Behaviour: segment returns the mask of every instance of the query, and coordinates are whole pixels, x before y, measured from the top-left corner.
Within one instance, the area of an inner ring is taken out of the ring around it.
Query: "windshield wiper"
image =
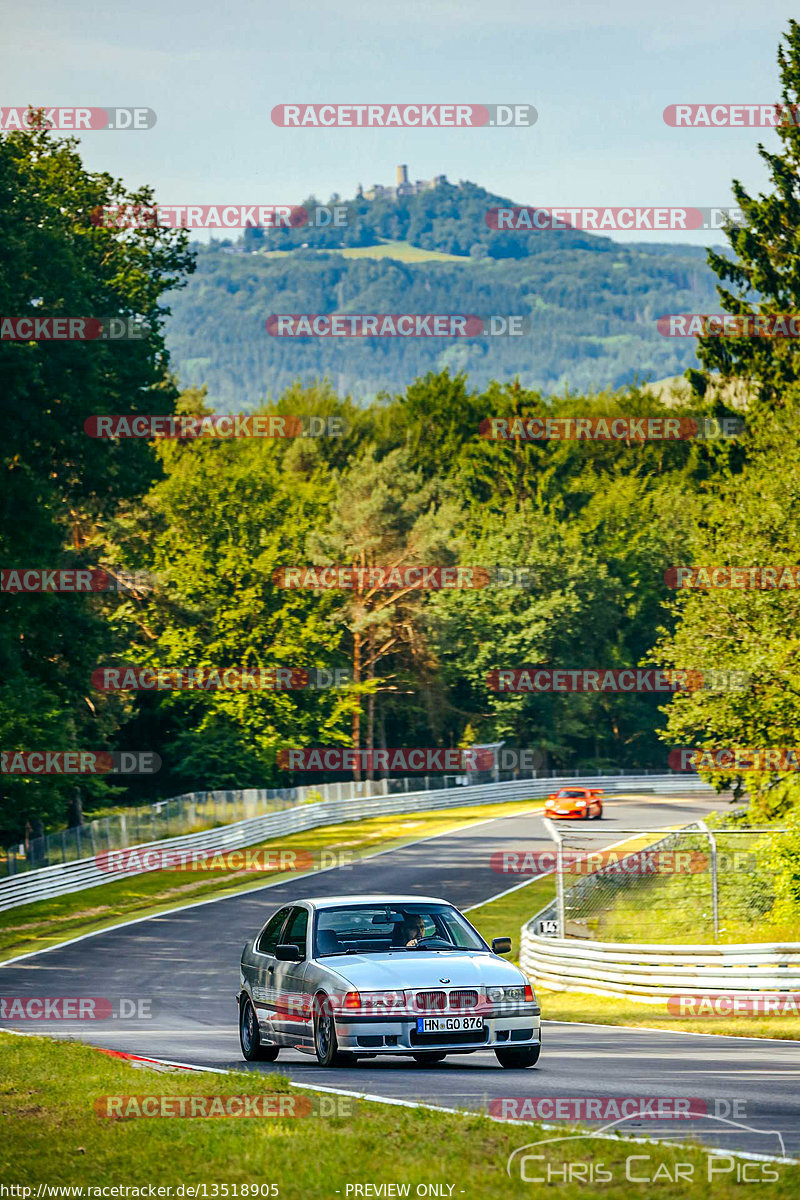
[[[376,953],[386,953],[391,950],[400,948],[385,947],[387,948],[354,948],[340,949],[336,951],[317,955],[317,958],[336,956]]]

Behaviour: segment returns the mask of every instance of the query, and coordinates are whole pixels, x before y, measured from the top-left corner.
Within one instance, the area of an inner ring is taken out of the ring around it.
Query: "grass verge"
[[[381,1194],[362,1185],[400,1184],[401,1191],[383,1189],[383,1195],[428,1195],[418,1185],[445,1185],[431,1194],[478,1200],[494,1196],[531,1197],[531,1183],[506,1174],[507,1156],[518,1147],[555,1135],[539,1126],[502,1125],[482,1115],[461,1116],[326,1097],[327,1116],[320,1111],[301,1118],[159,1117],[110,1119],[96,1114],[96,1101],[105,1112],[108,1097],[170,1097],[175,1112],[179,1097],[294,1096],[307,1107],[310,1092],[293,1089],[284,1078],[258,1071],[227,1074],[141,1071],[82,1045],[0,1034],[4,1070],[0,1090],[0,1177],[7,1184],[27,1187],[35,1198],[39,1184],[76,1186],[91,1198],[90,1187],[129,1186],[128,1196],[148,1195],[148,1185],[170,1188],[172,1197],[186,1195],[188,1186],[206,1185],[199,1194],[207,1198],[273,1194],[285,1200],[356,1197],[351,1185],[362,1184],[359,1196]],[[637,1154],[632,1174],[659,1182],[659,1200],[709,1196],[708,1169],[716,1163],[713,1194],[719,1200],[742,1196],[733,1160],[724,1160],[727,1170],[696,1146],[635,1145],[625,1140],[601,1141],[587,1137],[530,1147],[545,1159],[528,1162],[528,1175],[542,1177],[551,1169],[563,1200],[598,1194],[585,1184],[601,1163],[606,1174],[601,1193],[610,1200],[627,1200],[631,1192],[625,1160]],[[750,1164],[753,1179],[771,1171],[770,1198],[780,1200],[799,1193],[800,1169],[792,1164]],[[564,1183],[565,1163],[570,1174],[577,1168],[578,1178]],[[677,1165],[683,1164],[683,1179],[677,1178]]]
[[[0,913],[0,960],[41,949],[82,934],[105,928],[125,920],[159,914],[166,909],[247,890],[292,877],[296,872],[220,871],[160,870],[103,884],[84,891],[20,906]],[[384,816],[321,827],[264,842],[249,850],[261,847],[283,851],[310,850],[315,861],[325,851],[328,863],[341,851],[351,861],[476,822],[542,808],[542,801],[530,800]]]
[[[586,1022],[639,1028],[662,1029],[672,1032],[683,1031],[730,1036],[774,1038],[784,1040],[800,1040],[800,1017],[792,1015],[714,1017],[686,1018],[672,1015],[667,1011],[666,1002],[660,1005],[640,1004],[626,998],[607,997],[573,992],[552,992],[536,987],[545,1020]]]

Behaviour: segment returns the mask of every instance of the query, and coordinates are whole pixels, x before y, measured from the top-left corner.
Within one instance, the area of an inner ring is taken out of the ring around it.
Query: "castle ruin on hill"
[[[408,177],[408,168],[406,164],[399,164],[396,169],[396,187],[386,186],[375,183],[369,190],[364,191],[361,184],[358,185],[357,198],[372,201],[379,199],[396,199],[403,196],[414,196],[448,182],[445,175],[438,175],[429,180],[422,180],[410,181]]]

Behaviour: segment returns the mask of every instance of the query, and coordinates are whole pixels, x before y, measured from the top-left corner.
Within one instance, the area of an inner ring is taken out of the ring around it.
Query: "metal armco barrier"
[[[692,774],[669,774],[661,776],[594,776],[511,780],[505,782],[376,797],[359,797],[305,804],[197,833],[142,844],[137,847],[143,853],[149,848],[163,852],[182,849],[235,850],[264,841],[324,825],[377,816],[508,801],[541,798],[563,786],[602,786],[607,793],[667,791],[676,794],[713,795],[713,789]],[[146,867],[110,873],[101,869],[93,856],[73,862],[44,867],[0,881],[0,911],[81,890],[145,872]]]
[[[800,942],[709,945],[622,944],[576,941],[535,935],[534,923],[542,917],[538,913],[521,931],[520,966],[537,986],[554,991],[571,991],[616,997],[626,997],[642,1003],[662,1004],[671,996],[705,993],[800,992]]]

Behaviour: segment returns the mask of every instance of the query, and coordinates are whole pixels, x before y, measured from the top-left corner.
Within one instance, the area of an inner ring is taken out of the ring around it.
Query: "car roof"
[[[355,895],[312,897],[303,898],[302,902],[315,909],[320,909],[345,905],[363,904],[398,905],[414,903],[450,904],[450,902],[440,897],[434,897],[414,895],[379,894],[361,894]]]

